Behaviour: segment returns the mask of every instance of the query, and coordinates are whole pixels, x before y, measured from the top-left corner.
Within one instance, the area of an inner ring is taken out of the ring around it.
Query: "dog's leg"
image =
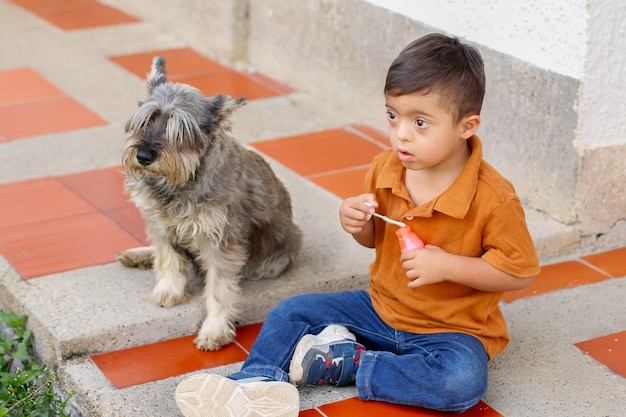
[[[233,341],[235,334],[234,322],[239,311],[238,306],[240,291],[239,283],[241,275],[241,271],[246,259],[245,250],[241,247],[235,246],[227,249],[223,248],[219,250],[207,251],[199,261],[206,271],[204,296],[206,311],[206,317],[195,340],[196,346],[201,350],[216,350]]]
[[[168,242],[162,241],[155,241],[154,263],[156,279],[156,284],[152,292],[152,298],[155,303],[163,307],[169,307],[186,301],[187,297],[185,290],[188,275],[192,267],[188,259],[182,254],[176,251]]]
[[[267,255],[268,249],[264,247],[270,239],[264,239],[262,234],[258,234],[256,242],[251,242],[250,256],[244,269],[243,275],[246,279],[255,280],[271,278],[275,278],[285,271],[294,261],[301,248],[302,242],[302,232],[297,226],[293,225],[283,240],[278,246],[274,248],[272,253]]]
[[[147,247],[141,247],[129,249],[118,253],[117,256],[118,261],[127,267],[135,268],[148,269],[152,267],[154,259],[154,248],[149,246]]]

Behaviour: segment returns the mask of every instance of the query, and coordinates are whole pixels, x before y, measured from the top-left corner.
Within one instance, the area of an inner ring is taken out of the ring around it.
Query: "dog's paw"
[[[234,337],[225,336],[225,335],[214,337],[209,336],[203,337],[199,334],[194,341],[195,344],[198,349],[204,351],[213,351],[218,350],[224,346],[231,343],[234,339]]]
[[[157,305],[164,307],[169,307],[186,302],[188,297],[184,292],[173,291],[170,289],[164,288],[158,285],[153,289],[151,297],[153,302]]]
[[[205,321],[198,334],[194,342],[198,349],[205,351],[210,351],[217,350],[233,341],[235,337],[235,329],[227,324],[226,328],[220,328],[212,326]]]
[[[125,266],[133,268],[149,269],[152,267],[154,258],[153,247],[140,247],[126,250],[118,253],[117,256],[118,261]]]

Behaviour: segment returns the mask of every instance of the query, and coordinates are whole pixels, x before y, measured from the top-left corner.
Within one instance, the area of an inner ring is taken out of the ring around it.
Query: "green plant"
[[[54,390],[55,374],[44,365],[40,367],[32,355],[32,331],[25,327],[27,316],[22,316],[0,310],[0,417],[72,417],[65,411],[69,400],[75,392],[66,393],[64,398]]]

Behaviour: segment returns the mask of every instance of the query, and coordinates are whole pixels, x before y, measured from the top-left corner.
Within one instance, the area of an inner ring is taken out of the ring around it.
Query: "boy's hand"
[[[432,245],[427,245],[422,249],[408,251],[401,255],[400,260],[408,278],[408,287],[417,288],[426,285],[438,283],[445,281],[453,282],[482,291],[495,292],[500,292],[524,289],[532,283],[535,277],[517,277],[504,272],[496,268],[480,257],[473,257],[457,255],[447,252],[439,247]]]
[[[431,245],[427,245],[422,249],[408,251],[401,255],[400,259],[402,266],[406,271],[406,275],[409,280],[408,287],[415,288],[445,281],[447,274],[447,268],[452,260],[449,253],[437,246]]]
[[[339,210],[340,218],[340,224],[345,231],[353,235],[361,233],[368,223],[378,205],[373,194],[364,194],[354,197],[350,197],[344,200]],[[368,202],[371,206],[366,205],[365,202]]]

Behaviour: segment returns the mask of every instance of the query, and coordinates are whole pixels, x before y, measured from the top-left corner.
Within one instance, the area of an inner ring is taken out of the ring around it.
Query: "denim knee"
[[[286,299],[281,302],[269,312],[270,316],[280,317],[281,320],[293,321],[292,318],[297,319],[294,321],[299,321],[298,316],[307,315],[306,312],[307,310],[305,306],[311,304],[305,300],[310,296],[308,295],[298,295]]]
[[[440,381],[441,397],[440,410],[452,412],[461,413],[476,405],[487,391],[487,378],[481,370],[461,367],[455,371],[450,372],[442,376],[443,381]]]
[[[468,336],[460,336],[466,343],[452,343],[455,348],[452,353],[441,354],[437,351],[427,355],[413,354],[397,355],[393,353],[368,351],[363,358],[357,374],[357,389],[362,400],[373,400],[422,407],[441,411],[462,413],[478,403],[487,390],[487,365],[488,357],[479,341]],[[458,339],[456,334],[447,338]]]

